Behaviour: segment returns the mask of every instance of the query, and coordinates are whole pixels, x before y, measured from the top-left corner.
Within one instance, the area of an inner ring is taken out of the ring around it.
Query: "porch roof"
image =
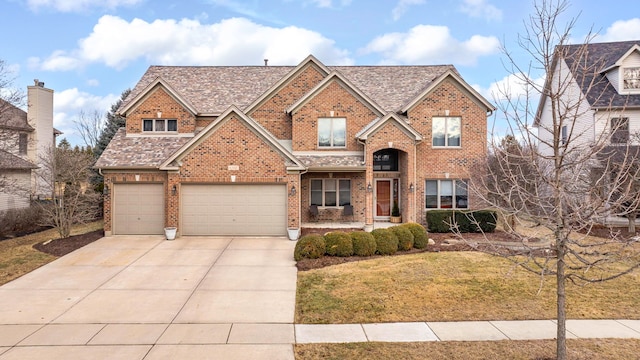
[[[364,171],[366,168],[364,160],[364,155],[341,155],[337,156],[323,155],[298,155],[297,157],[304,165],[310,171]]]

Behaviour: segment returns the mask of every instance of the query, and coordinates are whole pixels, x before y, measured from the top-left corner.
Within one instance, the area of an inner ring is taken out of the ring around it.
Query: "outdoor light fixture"
[[[372,192],[372,186],[370,182],[367,186],[367,192]]]
[[[104,184],[103,189],[103,194],[106,195],[109,193],[109,189],[107,184]]]
[[[162,113],[163,112],[159,111],[157,113],[157,118],[161,118],[162,117]]]
[[[178,186],[174,185],[172,187],[172,195],[176,195],[177,193],[177,187]]]
[[[295,185],[292,185],[290,192],[291,197],[292,196],[295,196],[296,194],[296,189]]]
[[[412,182],[409,187],[409,192],[413,193],[414,191],[414,186]]]

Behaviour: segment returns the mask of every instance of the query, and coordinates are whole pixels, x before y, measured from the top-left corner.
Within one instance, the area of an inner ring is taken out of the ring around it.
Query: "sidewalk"
[[[449,322],[423,322],[368,324],[299,324],[295,325],[295,336],[297,344],[310,343],[382,342],[461,341],[529,340],[556,338],[556,320],[525,320],[523,321],[471,321]],[[567,320],[567,338],[640,338],[640,320]]]

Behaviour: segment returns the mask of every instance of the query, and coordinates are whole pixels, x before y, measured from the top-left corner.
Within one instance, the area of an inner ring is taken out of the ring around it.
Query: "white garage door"
[[[286,185],[235,185],[182,185],[181,190],[182,212],[182,235],[259,235],[277,236],[286,235],[287,207]]]
[[[164,184],[114,184],[113,213],[113,233],[118,235],[127,234],[164,234]]]

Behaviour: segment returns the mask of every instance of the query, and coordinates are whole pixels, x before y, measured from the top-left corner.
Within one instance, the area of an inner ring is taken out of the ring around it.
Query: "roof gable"
[[[640,53],[640,44],[636,43],[631,46],[628,51],[627,51],[621,56],[617,59],[615,59],[612,55],[610,58],[609,62],[613,60],[615,60],[614,64],[608,65],[610,64],[605,64],[606,68],[601,71],[603,72],[607,72],[616,67],[624,66],[623,65],[624,60],[628,57],[633,53],[636,52]]]
[[[488,111],[494,111],[496,108],[466,82],[455,72],[451,70],[448,70],[443,73],[426,86],[424,90],[412,99],[400,109],[402,113],[406,113],[425,98],[443,82],[449,78],[456,82],[467,92],[471,95],[475,102],[484,107]]]
[[[272,135],[253,119],[245,114],[239,109],[236,106],[232,105],[223,113],[178,150],[160,165],[160,170],[177,170],[179,166],[179,161],[182,158],[211,135],[225,123],[232,115],[236,115],[238,119],[242,121],[247,127],[283,156],[288,162],[287,166],[288,170],[305,170],[304,165],[297,159]]]
[[[287,108],[285,112],[293,114],[318,94],[327,88],[331,83],[336,81],[342,85],[342,87],[350,93],[371,110],[379,116],[383,115],[385,111],[370,98],[359,89],[339,72],[334,70],[321,82],[312,89],[304,96]]]
[[[35,130],[28,123],[27,117],[27,113],[23,110],[4,100],[0,99],[0,128],[26,131],[30,132]]]
[[[119,113],[125,115],[133,110],[146,99],[150,96],[160,87],[164,89],[171,97],[194,115],[198,114],[196,108],[186,99],[179,93],[165,80],[161,77],[157,77],[155,80],[148,84],[145,88],[119,109]]]
[[[374,134],[379,130],[383,128],[386,123],[391,123],[397,124],[400,129],[409,137],[415,141],[422,141],[422,135],[410,126],[408,122],[400,116],[394,113],[390,113],[381,118],[377,118],[366,126],[356,134],[356,138],[360,140],[364,141],[370,136]]]

